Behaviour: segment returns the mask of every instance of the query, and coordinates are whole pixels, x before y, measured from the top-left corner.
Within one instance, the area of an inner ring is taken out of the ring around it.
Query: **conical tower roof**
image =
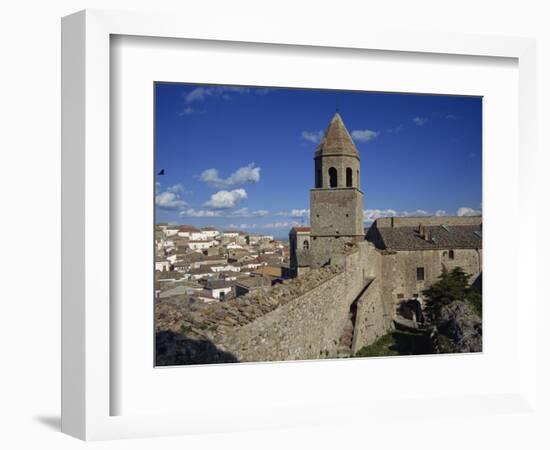
[[[348,131],[339,113],[337,111],[331,120],[317,149],[315,155],[316,158],[322,156],[329,156],[327,155],[337,156],[341,155],[352,156],[359,158],[359,154],[351,136]]]

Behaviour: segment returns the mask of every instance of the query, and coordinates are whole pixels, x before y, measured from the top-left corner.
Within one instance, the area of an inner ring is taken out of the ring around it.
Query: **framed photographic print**
[[[155,288],[155,364],[173,365],[476,352],[482,352],[482,217],[482,97],[357,92],[353,91],[167,83],[157,82],[155,86]],[[365,195],[373,207],[365,207]]]
[[[63,431],[86,440],[331,424],[351,420],[393,420],[395,413],[427,417],[436,409],[439,415],[493,414],[504,409],[523,414],[536,396],[534,354],[521,344],[536,338],[527,315],[537,295],[518,297],[518,286],[534,289],[527,261],[536,243],[510,241],[509,217],[521,215],[526,224],[535,219],[529,209],[534,117],[534,43],[528,39],[348,30],[338,35],[262,32],[254,26],[208,30],[165,15],[87,11],[63,18]]]

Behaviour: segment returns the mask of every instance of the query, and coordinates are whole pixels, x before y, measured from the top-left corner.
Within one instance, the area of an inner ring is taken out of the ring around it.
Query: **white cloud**
[[[241,208],[232,212],[228,214],[228,217],[263,217],[268,215],[270,211],[266,210],[260,210],[250,211],[248,207],[247,209],[245,206],[245,208]]]
[[[181,198],[180,194],[184,192],[184,188],[181,184],[177,184],[167,188],[165,191],[161,191],[161,185],[157,182],[155,185],[156,194],[155,198],[155,202],[156,206],[160,208],[167,209],[175,210],[184,208],[187,206],[187,202]]]
[[[223,87],[198,87],[192,90],[185,95],[184,99],[186,103],[190,103],[203,101],[209,97],[215,98],[216,97],[225,99],[229,99],[231,94],[242,94],[250,92],[250,88],[238,87]]]
[[[421,209],[410,211],[399,211],[392,209],[387,209],[383,210],[379,209],[366,209],[363,214],[364,218],[364,222],[371,222],[379,218],[388,217],[412,217],[433,216],[431,215],[440,216],[444,216],[448,214],[445,210],[441,209],[436,210],[435,213]]]
[[[234,211],[225,211],[218,209],[215,210],[211,209],[202,209],[196,210],[192,208],[186,209],[180,212],[180,216],[191,217],[225,217],[229,218],[240,217],[264,217],[270,214],[268,210],[250,210],[246,208],[241,208]]]
[[[366,129],[364,130],[353,130],[351,134],[352,137],[355,141],[360,142],[367,142],[377,137],[381,133],[371,130]]]
[[[199,178],[202,181],[212,185],[218,185],[224,182],[223,181],[220,177],[218,169],[213,168],[212,168],[204,170],[200,175]]]
[[[173,193],[182,193],[186,190],[185,189],[182,184],[178,184],[180,183],[176,184],[167,188],[167,191]],[[160,186],[160,183],[159,184]]]
[[[428,121],[428,118],[424,117],[422,117],[416,116],[418,117],[414,117],[412,120],[417,126],[421,126],[425,125]]]
[[[260,180],[261,174],[260,176],[261,169],[260,167],[256,167],[254,163],[251,163],[246,166],[241,167],[231,174],[228,178],[224,179],[220,177],[218,169],[212,168],[206,170],[201,173],[198,178],[202,181],[208,184],[219,188],[228,187],[239,184],[254,183],[258,183]]]
[[[289,211],[284,211],[278,212],[274,215],[288,217],[300,218],[305,217],[309,217],[310,211],[310,209],[300,209],[296,208]]]
[[[232,229],[252,229],[257,228],[257,224],[250,224],[243,223],[239,224],[229,224],[227,228]]]
[[[302,131],[301,135],[302,139],[309,141],[313,143],[318,144],[321,140],[324,134],[322,130],[318,130],[320,131]]]
[[[302,225],[300,223],[296,221],[282,221],[280,222],[270,223],[262,225],[258,225],[258,227],[263,228],[269,229],[278,228],[289,228]]]
[[[460,207],[457,211],[456,215],[459,216],[474,216],[481,215],[481,211],[480,210],[476,210],[472,208],[466,207]]]
[[[377,218],[386,217],[397,216],[397,211],[390,209],[383,210],[379,209],[365,209],[363,212],[363,218],[365,222],[368,222],[376,220]]]
[[[420,209],[416,209],[418,210],[410,211],[404,211],[399,214],[400,216],[405,217],[409,217],[426,216],[433,215],[427,211]]]
[[[211,196],[209,201],[208,201],[203,205],[210,208],[219,209],[227,209],[232,208],[238,205],[242,200],[247,198],[247,192],[243,189],[236,189],[231,191],[223,190],[219,191]]]
[[[180,215],[184,217],[220,217],[221,215],[222,214],[218,211],[208,210],[196,210],[192,208],[188,209],[180,212]]]
[[[310,210],[308,209],[292,209],[288,215],[291,217],[308,217],[310,213]]]
[[[270,223],[264,224],[252,223],[230,224],[228,226],[229,229],[270,229],[268,230],[277,229],[285,229],[285,228],[289,229],[296,226],[305,226],[299,222],[295,221],[281,221],[279,222]]]

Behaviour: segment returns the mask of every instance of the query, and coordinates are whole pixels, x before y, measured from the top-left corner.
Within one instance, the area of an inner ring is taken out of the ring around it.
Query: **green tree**
[[[472,277],[466,273],[461,267],[456,267],[449,272],[444,266],[443,271],[436,282],[422,292],[426,299],[426,312],[434,321],[439,318],[442,307],[456,301],[464,301],[469,303],[480,317],[482,300],[480,292],[470,286],[469,279]]]

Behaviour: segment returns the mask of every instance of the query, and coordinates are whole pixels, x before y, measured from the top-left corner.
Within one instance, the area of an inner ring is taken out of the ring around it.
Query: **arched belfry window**
[[[329,187],[333,188],[337,187],[338,183],[337,178],[337,169],[333,167],[331,167],[328,172],[329,176]]]
[[[309,241],[307,240],[306,239],[303,243],[303,250],[309,250]]]
[[[352,176],[352,169],[348,167],[346,170],[346,187],[352,187],[353,183]]]

